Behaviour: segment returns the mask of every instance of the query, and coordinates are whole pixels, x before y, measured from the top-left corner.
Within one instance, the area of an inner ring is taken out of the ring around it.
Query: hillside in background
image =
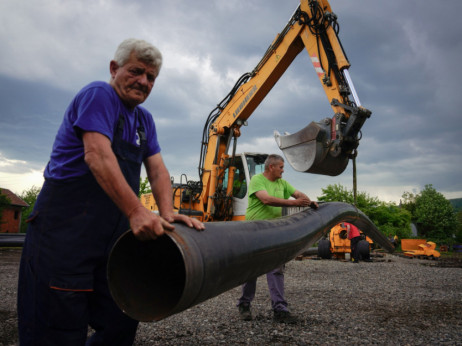
[[[462,198],[459,198],[455,199],[449,199],[450,202],[456,211],[462,211]]]

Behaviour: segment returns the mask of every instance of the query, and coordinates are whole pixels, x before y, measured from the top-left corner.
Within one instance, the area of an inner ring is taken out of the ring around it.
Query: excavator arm
[[[201,178],[200,197],[198,192],[195,201],[203,205],[206,220],[220,209],[227,209],[232,193],[232,182],[235,169],[233,163],[237,139],[240,135],[240,129],[301,51],[306,49],[334,113],[333,117],[324,119],[319,122],[313,122],[295,134],[282,136],[275,131],[275,139],[290,165],[297,171],[334,176],[341,174],[347,166],[349,159],[355,155],[359,143],[361,126],[372,113],[361,105],[348,72],[349,63],[338,36],[339,28],[336,15],[332,11],[327,0],[301,0],[300,4],[281,33],[277,35],[254,70],[241,76],[231,91],[209,115],[204,127],[199,166],[199,174]],[[228,169],[228,186],[223,186],[223,174]],[[220,219],[220,217],[211,217],[210,219]]]
[[[370,117],[371,112],[362,107],[348,72],[349,63],[338,36],[339,28],[337,21],[337,16],[333,13],[327,0],[319,0],[317,1],[302,1],[293,18],[298,21],[294,26],[308,53],[327,97],[334,112],[334,116],[318,122],[313,122],[297,133],[287,136],[281,136],[276,132],[275,137],[278,144],[292,167],[298,171],[335,176],[342,173],[347,166],[349,158],[356,154],[356,149],[359,144],[360,130],[366,119]]]

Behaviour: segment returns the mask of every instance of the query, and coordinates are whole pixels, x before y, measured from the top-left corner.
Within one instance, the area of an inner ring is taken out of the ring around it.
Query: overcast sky
[[[18,193],[43,183],[42,174],[65,109],[77,91],[93,80],[109,80],[109,63],[118,44],[129,36],[144,39],[156,45],[164,54],[164,65],[150,97],[143,105],[152,112],[158,129],[163,156],[170,173],[177,178],[183,173],[196,181],[202,130],[208,114],[223,98],[241,75],[253,69],[277,34],[282,30],[299,4],[298,0],[155,0],[1,0],[0,8],[0,186]],[[364,126],[357,159],[358,189],[382,200],[398,202],[404,191],[419,193],[428,183],[448,198],[462,198],[461,93],[462,22],[460,18],[462,4],[460,0],[431,1],[427,0],[330,0],[331,7],[338,17],[341,40],[351,64],[350,73],[362,104],[373,112]],[[303,50],[249,120],[239,141],[238,151],[269,152],[280,153],[273,137],[273,130],[295,132],[309,123],[334,116],[306,52]],[[284,177],[300,190],[316,199],[329,184],[340,184],[352,189],[352,163],[337,177],[298,173],[287,166]]]

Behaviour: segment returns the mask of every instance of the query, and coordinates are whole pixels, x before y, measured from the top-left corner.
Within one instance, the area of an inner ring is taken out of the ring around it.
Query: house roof
[[[29,205],[24,201],[12,192],[9,190],[4,188],[0,188],[0,193],[7,196],[10,200],[10,205],[24,207],[29,207]]]

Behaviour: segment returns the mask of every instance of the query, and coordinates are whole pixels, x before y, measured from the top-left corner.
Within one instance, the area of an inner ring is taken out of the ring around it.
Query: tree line
[[[448,200],[429,183],[420,193],[416,194],[408,192],[403,192],[402,199],[398,206],[396,203],[380,201],[377,197],[372,197],[364,192],[358,192],[356,202],[356,206],[371,219],[380,231],[388,237],[398,236],[398,238],[412,238],[411,223],[415,224],[419,232],[418,236],[435,242],[438,244],[447,244],[462,243],[462,211],[456,211]],[[354,195],[353,190],[349,190],[339,184],[329,186],[322,190],[323,195],[319,197],[319,201],[330,202],[336,201],[354,204]]]
[[[353,190],[349,190],[340,184],[334,184],[322,189],[322,194],[317,200],[321,202],[341,202],[353,204],[371,219],[380,231],[388,237],[412,238],[411,223],[415,224],[419,232],[419,237],[434,241],[439,244],[462,243],[462,211],[456,211],[448,200],[430,184],[425,186],[423,190],[416,194],[405,191],[399,204],[391,202],[385,202],[364,192],[358,192],[355,201]],[[27,227],[26,219],[32,211],[40,189],[34,186],[23,192],[18,196],[30,205],[23,210],[20,232],[25,232]],[[140,178],[140,195],[151,192],[148,180]],[[4,207],[9,203],[5,195],[0,194],[0,217]]]

